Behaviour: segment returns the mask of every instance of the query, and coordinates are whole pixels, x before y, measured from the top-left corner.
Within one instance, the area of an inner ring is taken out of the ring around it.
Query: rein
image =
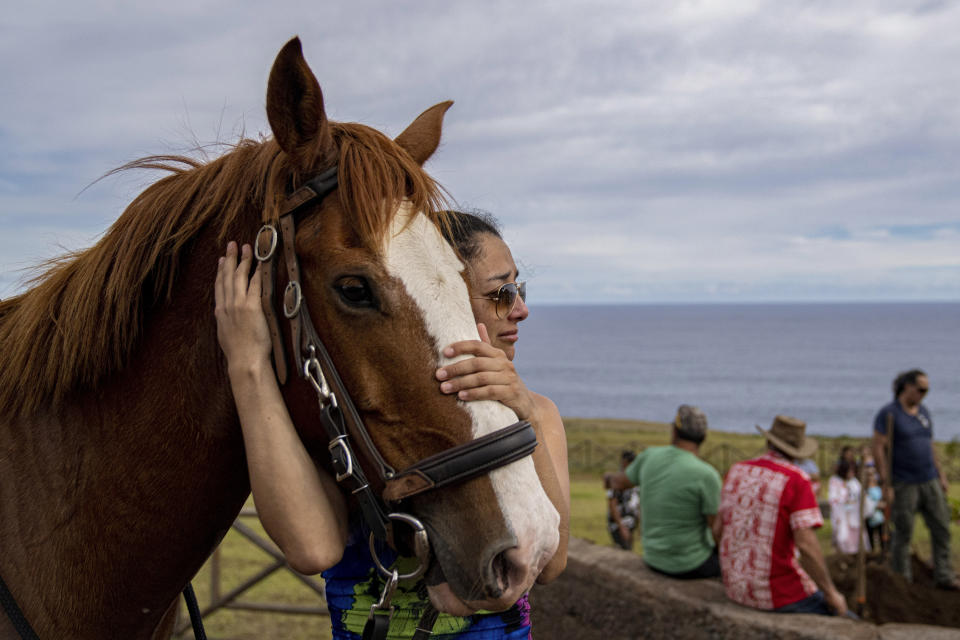
[[[0,603],[9,620],[10,620],[15,630],[23,640],[40,640],[19,607],[4,581],[0,577]]]
[[[328,447],[337,482],[357,498],[365,522],[371,532],[369,544],[377,569],[388,580],[379,601],[372,606],[363,640],[385,638],[393,608],[389,603],[398,580],[417,578],[425,572],[430,559],[430,546],[427,531],[421,522],[412,515],[392,511],[390,507],[411,496],[462,482],[530,455],[538,444],[531,423],[522,421],[428,457],[398,472],[386,462],[374,443],[315,328],[304,301],[299,264],[295,248],[296,213],[309,203],[319,204],[338,187],[338,167],[334,165],[296,189],[281,206],[279,229],[267,223],[258,232],[254,254],[262,266],[261,304],[271,333],[273,361],[279,383],[284,386],[288,377],[286,357],[274,303],[275,259],[279,251],[283,254],[288,280],[283,296],[282,311],[289,322],[291,337],[291,351],[296,370],[317,392],[320,422],[328,438]],[[414,552],[420,564],[412,573],[402,575],[381,565],[373,544],[379,538],[394,547],[393,521],[403,522],[413,529]],[[377,495],[358,461],[357,452],[373,467],[374,478],[383,489],[381,495]],[[436,611],[429,606],[418,626],[428,635],[436,618]]]

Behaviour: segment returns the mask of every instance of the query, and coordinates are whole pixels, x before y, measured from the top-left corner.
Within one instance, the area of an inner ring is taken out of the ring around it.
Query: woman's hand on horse
[[[258,263],[253,279],[249,277],[253,257],[250,245],[243,244],[238,262],[238,245],[232,241],[227,245],[226,254],[219,259],[215,287],[215,313],[218,339],[227,359],[229,367],[238,370],[247,370],[265,364],[269,366],[271,344],[268,327],[260,305],[260,267]]]
[[[485,326],[481,322],[478,326],[481,339],[453,343],[444,349],[444,356],[452,358],[461,355],[471,355],[475,357],[449,364],[437,370],[436,376],[441,382],[441,392],[448,394],[456,393],[461,401],[492,400],[501,402],[513,410],[519,419],[534,422],[535,403],[531,394],[516,371],[515,367],[502,350],[491,345]]]

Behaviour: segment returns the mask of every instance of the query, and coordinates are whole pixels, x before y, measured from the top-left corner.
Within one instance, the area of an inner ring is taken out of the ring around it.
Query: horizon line
[[[608,300],[592,301],[588,300],[570,301],[562,301],[550,300],[531,302],[527,305],[542,306],[623,306],[710,305],[794,305],[816,304],[855,305],[868,304],[872,305],[937,304],[953,305],[960,304],[960,299],[860,299],[843,300],[831,299],[783,299],[725,300],[632,300],[626,301]]]

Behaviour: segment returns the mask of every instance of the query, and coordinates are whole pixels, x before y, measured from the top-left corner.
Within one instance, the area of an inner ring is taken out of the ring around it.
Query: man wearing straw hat
[[[768,450],[760,457],[734,464],[728,472],[722,491],[720,509],[713,532],[720,545],[720,561],[725,589],[729,599],[746,606],[779,612],[832,614],[846,615],[847,607],[844,597],[836,588],[826,567],[815,531],[824,523],[808,475],[795,465],[795,461],[811,457],[817,449],[817,441],[805,436],[806,422],[787,416],[777,416],[769,430],[756,427],[766,437]]]

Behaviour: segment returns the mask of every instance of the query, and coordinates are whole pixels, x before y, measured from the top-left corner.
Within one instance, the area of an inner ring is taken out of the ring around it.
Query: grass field
[[[565,422],[571,453],[590,453],[586,460],[571,455],[571,535],[605,545],[611,544],[606,527],[606,501],[601,479],[603,470],[615,470],[617,453],[624,448],[638,449],[669,443],[669,427],[661,423],[620,420],[596,420],[568,419]],[[221,609],[204,619],[208,637],[219,640],[259,640],[263,638],[280,638],[294,640],[314,640],[330,637],[329,620],[323,615],[281,614]],[[248,578],[272,563],[273,559],[232,529],[221,546],[221,594],[227,593]],[[322,606],[322,599],[282,568],[243,595],[241,601],[259,603],[276,603],[309,607]],[[763,439],[758,435],[711,432],[701,451],[708,460],[720,468],[733,461],[728,458],[735,453],[750,457],[763,448]],[[819,438],[822,452],[817,461],[826,476],[832,456],[845,444],[858,444],[863,441],[851,438]],[[210,563],[200,571],[193,583],[202,609],[209,601],[210,585]],[[929,533],[918,517],[912,545],[921,557],[930,559]],[[960,572],[960,524],[954,522],[951,527],[953,564]],[[832,553],[829,522],[817,532],[825,554]],[[950,493],[951,499],[960,505],[960,482],[953,481]],[[258,521],[245,519],[245,523],[263,534]],[[956,455],[954,451],[941,450],[941,460]],[[638,539],[634,552],[642,554],[642,545]],[[192,638],[192,632],[188,631],[176,638]],[[181,620],[187,620],[186,609],[182,609]],[[950,447],[952,443],[938,444],[942,449]]]

